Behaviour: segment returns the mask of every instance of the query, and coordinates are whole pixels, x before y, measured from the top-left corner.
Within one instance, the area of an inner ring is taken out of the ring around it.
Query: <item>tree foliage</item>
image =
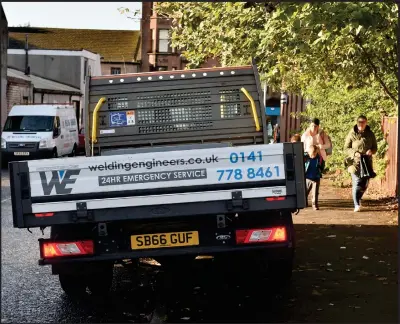
[[[263,79],[274,88],[295,92],[312,99],[312,103],[304,114],[309,117],[319,117],[335,144],[334,153],[328,165],[333,169],[342,168],[344,139],[359,114],[365,114],[369,117],[370,123],[377,136],[379,144],[378,156],[382,157],[386,148],[380,129],[381,115],[396,115],[398,92],[397,5],[393,2],[380,2],[284,3],[280,2],[258,3],[223,2],[163,2],[157,4],[156,11],[173,19],[174,24],[171,34],[172,45],[181,50],[183,55],[189,62],[188,68],[197,67],[209,57],[217,57],[223,65],[238,65],[249,64],[255,58]],[[383,165],[378,164],[378,169],[383,171]]]
[[[346,86],[358,87],[369,86],[377,82],[389,98],[397,105],[398,80],[397,71],[397,4],[388,2],[371,3],[271,3],[266,7],[263,3],[252,4],[235,2],[161,2],[156,8],[157,12],[175,19],[172,31],[172,45],[183,51],[183,55],[190,61],[189,67],[196,67],[210,57],[219,57],[223,65],[232,65],[249,64],[252,57],[256,58],[259,68],[269,84],[279,88],[283,85],[287,90],[301,92],[314,80],[325,80],[339,77]]]

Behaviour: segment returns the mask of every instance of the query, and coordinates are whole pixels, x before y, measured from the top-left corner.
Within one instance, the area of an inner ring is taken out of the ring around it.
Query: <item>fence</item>
[[[393,196],[397,196],[398,192],[398,144],[399,146],[398,137],[398,117],[384,117],[382,120],[382,131],[388,144],[388,149],[386,154],[387,162],[387,166],[385,174],[385,177],[381,180],[381,184],[383,191],[387,192],[388,195]]]
[[[281,112],[281,121],[280,126],[281,138],[281,142],[285,142],[290,141],[291,134],[300,131],[302,119],[300,117],[300,113],[304,112],[306,106],[305,99],[298,95],[292,94],[288,95],[287,103],[282,105]]]

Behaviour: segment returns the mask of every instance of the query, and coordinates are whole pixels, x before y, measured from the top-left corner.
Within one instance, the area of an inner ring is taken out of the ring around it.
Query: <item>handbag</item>
[[[375,178],[376,176],[376,174],[373,169],[372,164],[372,160],[369,156],[365,155],[362,155],[359,163],[360,165],[360,178]]]

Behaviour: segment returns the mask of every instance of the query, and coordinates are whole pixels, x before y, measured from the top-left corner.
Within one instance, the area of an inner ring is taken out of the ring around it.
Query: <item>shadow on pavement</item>
[[[291,285],[288,289],[281,292],[273,292],[269,281],[258,278],[253,264],[242,264],[234,267],[229,264],[219,264],[210,260],[200,260],[191,268],[165,274],[160,267],[152,267],[145,269],[140,283],[135,283],[127,268],[115,268],[115,283],[111,295],[107,300],[97,301],[90,298],[78,304],[72,304],[65,297],[59,307],[57,322],[130,322],[134,323],[187,322],[328,322],[336,323],[345,322],[384,323],[397,322],[397,226],[376,226],[304,225],[295,225],[297,236],[296,264]]]

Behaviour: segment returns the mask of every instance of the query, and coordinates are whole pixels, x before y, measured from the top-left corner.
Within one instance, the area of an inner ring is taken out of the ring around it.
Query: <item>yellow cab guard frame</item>
[[[93,112],[92,122],[92,126],[91,147],[91,156],[95,155],[94,154],[94,144],[97,143],[97,120],[98,122],[97,114],[101,107],[106,101],[106,98],[102,97],[103,98],[100,98]]]
[[[261,130],[258,118],[258,115],[256,110],[256,106],[254,101],[252,97],[247,90],[243,87],[240,90],[243,92],[250,102],[253,114],[253,117],[255,122],[256,130],[259,131]]]

